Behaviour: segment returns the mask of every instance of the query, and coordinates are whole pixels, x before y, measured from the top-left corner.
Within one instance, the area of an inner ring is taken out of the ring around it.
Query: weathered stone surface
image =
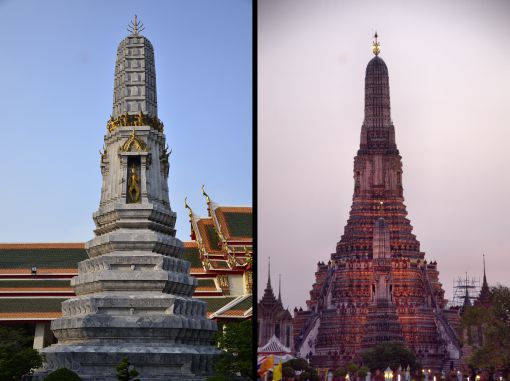
[[[212,359],[219,352],[212,344],[212,337],[217,329],[215,322],[207,318],[206,303],[191,297],[197,285],[197,280],[190,276],[190,263],[182,259],[183,243],[175,237],[175,214],[170,207],[167,182],[168,166],[165,137],[161,131],[145,125],[128,126],[120,125],[108,132],[101,158],[101,169],[103,180],[99,209],[93,216],[96,226],[94,238],[85,245],[89,258],[78,265],[79,275],[71,281],[77,296],[62,303],[63,317],[52,322],[51,327],[59,343],[43,349],[46,364],[34,378],[39,381],[50,371],[64,366],[78,373],[83,380],[116,380],[116,367],[124,356],[139,370],[141,380],[202,380],[212,372]],[[157,117],[154,62],[152,46],[145,37],[135,34],[126,38],[119,46],[115,78],[114,115],[121,120],[124,112]],[[137,189],[138,198],[129,194],[128,184]]]

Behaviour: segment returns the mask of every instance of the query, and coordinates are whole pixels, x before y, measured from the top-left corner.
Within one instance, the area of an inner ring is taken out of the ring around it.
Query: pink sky
[[[262,293],[267,281],[267,256],[271,257],[273,287],[277,289],[278,272],[282,274],[282,293],[285,307],[304,306],[313,282],[317,261],[327,262],[343,232],[352,201],[353,185],[353,159],[359,146],[359,136],[363,117],[364,75],[367,63],[373,56],[370,48],[374,31],[378,31],[382,57],[388,65],[392,113],[398,147],[402,156],[404,195],[410,221],[428,261],[436,260],[447,298],[451,298],[453,278],[466,274],[482,278],[482,253],[486,255],[488,284],[501,283],[510,286],[510,148],[510,3],[503,1],[344,1],[264,0],[259,2],[258,63],[258,232],[258,293]]]

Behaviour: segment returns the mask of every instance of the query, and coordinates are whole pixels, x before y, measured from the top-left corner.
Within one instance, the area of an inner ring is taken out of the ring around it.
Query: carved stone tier
[[[197,285],[197,280],[193,277],[189,276],[190,266],[189,262],[176,258],[153,254],[147,254],[143,252],[108,254],[83,261],[78,265],[79,275],[71,280],[71,284],[74,288],[77,296],[95,292],[112,291],[129,291],[135,289],[139,292],[162,292],[191,297]]]
[[[156,73],[155,75],[154,52],[153,47],[150,41],[142,35],[129,35],[118,45],[115,71],[113,117],[115,118],[126,112],[137,115],[140,111],[152,117],[157,117]]]
[[[381,343],[390,341],[397,342],[403,342],[404,340],[402,332],[402,328],[394,305],[390,303],[378,303],[377,305],[373,305],[368,308],[363,339],[361,348],[367,349]]]

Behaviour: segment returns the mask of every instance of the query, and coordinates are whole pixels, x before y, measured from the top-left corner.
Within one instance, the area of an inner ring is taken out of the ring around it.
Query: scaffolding
[[[480,284],[481,283],[479,277],[478,279],[474,277],[469,278],[467,272],[465,277],[459,277],[453,280],[453,298],[448,303],[447,307],[462,307],[467,293],[471,306],[474,302],[479,296],[481,287]]]

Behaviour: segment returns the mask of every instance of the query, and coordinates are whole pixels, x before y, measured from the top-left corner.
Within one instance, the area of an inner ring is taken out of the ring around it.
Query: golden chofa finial
[[[202,185],[202,193],[204,197],[205,195],[207,205],[208,215],[211,216],[211,200],[209,196],[205,191],[205,185]]]
[[[143,23],[139,22],[138,23],[137,15],[134,16],[134,21],[129,22],[132,24],[128,25],[128,26],[127,30],[133,34],[131,35],[138,35],[139,33],[140,32],[144,30],[144,28]]]
[[[376,31],[374,35],[374,40],[372,46],[372,50],[374,54],[374,55],[378,56],[378,55],[380,52],[380,44],[378,41],[378,35]]]
[[[191,221],[193,216],[193,212],[190,206],[188,205],[187,201],[187,197],[186,195],[184,202],[185,200],[184,205],[187,210],[188,208],[189,219],[190,217],[190,223]]]
[[[207,204],[208,204],[212,201],[211,200],[209,196],[205,191],[205,186],[203,183],[201,190],[202,188],[202,192],[203,196],[205,196]]]

